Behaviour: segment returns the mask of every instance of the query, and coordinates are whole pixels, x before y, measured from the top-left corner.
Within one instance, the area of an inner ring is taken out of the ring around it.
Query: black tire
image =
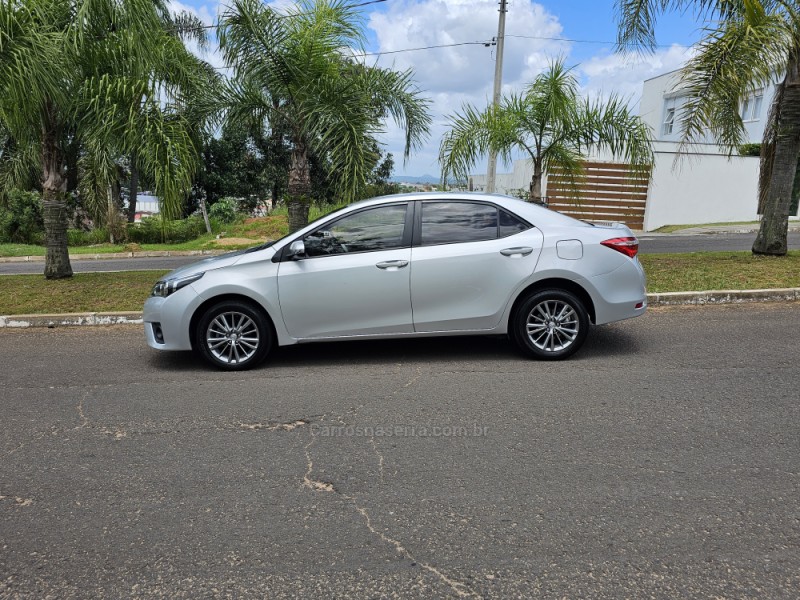
[[[542,360],[557,360],[566,359],[580,349],[587,337],[590,324],[588,314],[582,302],[573,294],[564,290],[553,289],[536,292],[523,300],[513,315],[509,328],[509,332],[513,340],[522,352],[530,357]]]
[[[195,350],[211,365],[221,370],[234,371],[246,370],[255,367],[264,360],[272,347],[274,338],[271,325],[263,312],[247,302],[231,300],[215,304],[203,314],[197,323],[195,331]]]

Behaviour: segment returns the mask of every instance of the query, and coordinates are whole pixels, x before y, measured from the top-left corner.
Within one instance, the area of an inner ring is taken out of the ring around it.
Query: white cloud
[[[413,68],[418,85],[432,101],[433,125],[430,138],[424,150],[412,156],[406,172],[413,174],[438,173],[437,155],[439,142],[446,129],[445,118],[466,103],[484,107],[492,96],[496,49],[479,44],[380,55],[377,65],[399,69]],[[373,12],[367,25],[376,33],[379,53],[405,49],[468,42],[488,42],[496,36],[498,19],[497,3],[477,0],[394,0],[386,12]],[[562,28],[557,17],[538,4],[525,0],[514,3],[507,15],[503,71],[503,91],[519,90],[545,68],[550,59],[569,53],[570,44],[548,38],[562,37]],[[403,138],[401,133],[391,124],[386,136],[387,149],[401,157]],[[377,58],[367,57],[368,64]],[[398,171],[403,170],[398,159]]]
[[[660,49],[651,55],[622,55],[605,52],[586,61],[577,67],[577,71],[583,83],[583,93],[592,96],[607,96],[612,92],[631,99],[635,104],[641,98],[643,80],[645,80],[682,67],[691,54],[691,49],[677,44],[665,49]]]

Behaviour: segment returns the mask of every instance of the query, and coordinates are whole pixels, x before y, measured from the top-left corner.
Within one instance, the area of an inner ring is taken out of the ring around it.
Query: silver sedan
[[[507,334],[525,355],[541,359],[569,358],[583,344],[592,323],[598,325],[638,316],[646,310],[645,275],[636,257],[639,242],[624,224],[592,225],[508,196],[466,193],[431,193],[388,196],[356,203],[331,214],[278,241],[210,259],[178,269],[158,282],[143,309],[147,344],[158,350],[194,350],[213,366],[228,370],[248,369],[260,363],[274,346],[320,341],[456,335]]]

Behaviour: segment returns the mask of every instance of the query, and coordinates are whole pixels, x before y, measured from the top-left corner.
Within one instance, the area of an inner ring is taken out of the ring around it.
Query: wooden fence
[[[643,229],[645,211],[648,193],[650,171],[634,171],[629,165],[612,163],[584,162],[585,177],[580,184],[578,197],[571,191],[563,172],[555,169],[548,174],[547,185],[548,208],[582,220],[591,221],[612,221],[625,223],[632,229]]]

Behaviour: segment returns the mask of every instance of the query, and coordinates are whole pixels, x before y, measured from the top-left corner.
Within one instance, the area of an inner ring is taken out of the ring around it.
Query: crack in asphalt
[[[81,419],[82,419],[82,423],[78,426],[73,429],[83,429],[89,425],[89,421],[85,415],[83,408],[83,403],[86,399],[88,395],[89,391],[85,391],[76,408]]]
[[[361,516],[366,527],[370,533],[394,548],[396,553],[437,577],[440,581],[447,585],[458,597],[470,597],[481,598],[478,594],[468,589],[466,585],[448,576],[435,566],[419,560],[398,540],[375,528],[367,509],[359,504],[357,498],[344,493],[337,489],[332,483],[319,480],[313,478],[314,463],[311,454],[311,449],[317,439],[312,432],[310,441],[304,446],[307,465],[303,478],[303,486],[315,492],[333,493],[352,504],[355,509]],[[378,451],[373,438],[369,438],[380,459],[379,464],[382,481],[383,479],[383,457]],[[413,379],[403,387],[408,387],[419,377],[419,373]],[[337,422],[346,425],[340,416],[336,416]],[[321,420],[326,420],[324,415]]]
[[[13,506],[20,507],[25,507],[30,506],[33,502],[33,498],[26,498],[15,496],[0,495],[0,502],[7,500],[13,501]]]
[[[4,456],[8,456],[18,451],[30,443],[48,436],[56,436],[61,433],[66,433],[85,430],[89,433],[98,433],[105,437],[112,437],[117,440],[138,436],[169,435],[202,432],[222,432],[226,431],[253,432],[263,431],[268,432],[292,431],[298,428],[309,425],[319,418],[319,415],[282,422],[275,421],[247,423],[239,421],[235,422],[225,422],[218,424],[188,423],[182,428],[180,423],[153,423],[121,425],[117,424],[92,423],[85,413],[84,400],[88,397],[86,393],[75,408],[82,422],[71,428],[61,428],[53,426],[50,430],[41,432],[36,435],[28,443],[21,443],[15,448],[7,452]]]
[[[373,436],[370,436],[368,440],[378,458],[378,465],[381,483],[384,481],[384,457],[378,448]]]
[[[120,387],[145,386],[160,383],[157,381],[119,381],[111,383],[81,384],[49,385],[28,385],[22,386],[18,385],[12,388],[15,391],[38,390],[69,390],[104,389]],[[170,384],[213,384],[240,385],[249,384],[255,381],[267,381],[272,382],[277,380],[292,379],[299,379],[302,375],[279,375],[269,377],[242,379],[187,379],[183,380],[173,379],[168,380]]]

